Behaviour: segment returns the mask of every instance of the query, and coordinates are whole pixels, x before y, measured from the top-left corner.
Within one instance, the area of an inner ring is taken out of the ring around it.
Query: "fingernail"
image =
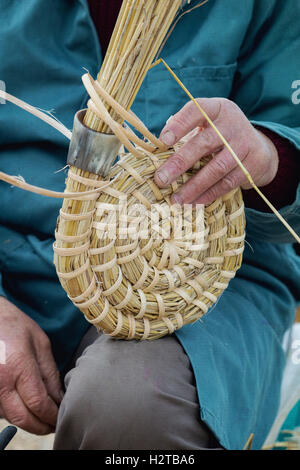
[[[171,202],[174,204],[177,204],[182,205],[183,203],[183,198],[178,194],[173,194],[171,198]]]
[[[169,179],[168,173],[164,170],[158,170],[156,173],[157,178],[158,178],[163,185],[166,185],[168,183]]]
[[[173,132],[168,130],[161,135],[161,139],[164,144],[170,146],[174,145],[176,140],[176,138]]]

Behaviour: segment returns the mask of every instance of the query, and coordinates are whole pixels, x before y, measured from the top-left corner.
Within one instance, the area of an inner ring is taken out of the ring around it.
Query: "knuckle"
[[[198,115],[198,111],[193,101],[189,101],[184,105],[182,109],[173,115],[170,121],[171,125],[177,127],[185,129],[190,123],[194,121],[195,115],[199,116]]]
[[[27,406],[36,414],[38,415],[42,413],[44,409],[44,403],[42,397],[34,395],[27,401]]]
[[[15,413],[10,416],[9,417],[9,422],[14,425],[22,429],[23,429],[27,428],[28,424],[28,418],[26,414],[21,412],[13,412]]]
[[[195,103],[191,100],[189,101],[184,105],[183,109],[187,114],[194,111],[195,109]],[[201,99],[199,98],[195,100],[198,102]]]
[[[226,192],[228,192],[232,190],[237,186],[234,178],[229,176],[225,176],[222,181],[222,189]]]
[[[214,159],[211,166],[211,170],[212,176],[213,176],[218,179],[223,176],[226,172],[227,170],[227,166],[226,162],[222,159]]]
[[[7,381],[4,385],[4,383],[1,384],[0,395],[0,403],[4,401],[8,401],[10,399],[13,389],[14,388],[9,387],[9,383]]]
[[[214,133],[209,130],[208,131],[202,134],[200,132],[199,137],[200,141],[201,139],[200,145],[205,147],[207,151],[208,152],[212,152],[215,150],[215,146],[216,140]]]
[[[51,348],[51,343],[49,337],[45,335],[41,335],[41,337],[39,339],[39,343],[40,347],[46,350],[50,350]]]
[[[240,111],[240,109],[238,105],[232,101],[226,98],[222,98],[219,100],[220,106],[218,117],[222,115],[223,117],[227,117],[228,118],[234,114],[239,113]]]
[[[26,416],[21,413],[19,414],[13,414],[12,416],[8,417],[8,421],[15,426],[16,426],[21,429],[25,429],[27,426],[27,421]]]
[[[206,190],[205,196],[206,194],[207,199],[211,201],[215,201],[218,197],[217,191],[215,189],[211,189],[207,191]]]
[[[231,110],[239,107],[234,103],[234,102],[227,98],[221,98],[220,100],[220,104],[223,109],[227,110]]]
[[[43,379],[47,384],[51,384],[51,387],[57,387],[61,388],[61,383],[59,371],[51,364],[45,364],[45,367],[43,373]]]
[[[170,165],[171,163],[174,169],[175,169],[176,173],[180,174],[184,172],[186,170],[187,166],[187,162],[185,158],[182,154],[178,153],[175,153],[177,154],[173,156],[172,161],[170,161]]]
[[[14,376],[17,376],[24,368],[24,367],[30,358],[30,357],[28,353],[24,353],[17,351],[15,352],[14,352],[9,356],[8,361],[9,368],[11,372]]]
[[[249,156],[249,152],[250,152],[249,148],[249,144],[247,140],[242,139],[239,144],[238,153],[241,159],[244,160]]]
[[[186,125],[186,114],[181,111],[182,112],[179,112],[174,115],[173,116],[170,122],[170,123],[173,127],[174,125],[177,127],[185,127]]]
[[[0,379],[0,403],[3,401],[8,400],[10,397],[15,388],[15,380],[9,370],[6,374],[1,374]]]
[[[60,375],[58,370],[54,367],[49,367],[48,370],[48,375],[47,377],[48,381],[52,381],[52,383],[57,384],[55,383],[60,383]]]

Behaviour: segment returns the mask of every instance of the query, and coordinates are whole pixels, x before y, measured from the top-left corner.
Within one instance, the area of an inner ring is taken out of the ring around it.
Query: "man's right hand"
[[[61,384],[59,374],[52,354],[50,342],[46,335],[36,323],[5,298],[0,297],[0,340],[5,344],[5,364],[0,363],[0,415],[9,422],[31,433],[42,435],[54,432],[57,418],[58,408],[62,398]]]

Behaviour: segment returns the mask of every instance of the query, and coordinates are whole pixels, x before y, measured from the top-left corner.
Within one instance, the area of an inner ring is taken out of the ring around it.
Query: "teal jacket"
[[[218,302],[201,321],[181,329],[176,334],[191,360],[195,375],[202,417],[226,449],[242,449],[250,433],[254,433],[254,449],[261,447],[275,417],[279,402],[280,386],[285,359],[281,344],[283,336],[294,320],[296,305],[300,298],[300,261],[293,249],[293,239],[274,215],[247,209],[247,240],[243,265]],[[210,0],[204,5],[181,18],[161,54],[195,97],[227,97],[235,101],[252,121],[268,128],[287,138],[300,150],[300,106],[293,97],[295,81],[300,79],[300,37],[299,30],[300,2],[296,0]],[[0,78],[5,84],[8,92],[44,110],[53,110],[58,119],[71,129],[75,112],[86,105],[87,97],[80,79],[85,67],[95,77],[101,65],[102,56],[96,32],[90,16],[86,0],[0,0]],[[0,251],[1,293],[34,319],[49,334],[58,366],[63,371],[88,326],[82,315],[71,303],[59,284],[53,263],[53,235],[61,201],[43,197],[0,183]],[[68,141],[44,123],[10,104],[0,104],[0,169],[12,175],[21,175],[27,182],[55,190],[64,190],[66,174],[62,169],[66,163]],[[149,71],[133,109],[156,134],[160,132],[167,118],[178,110],[188,99],[162,65]],[[291,206],[280,211],[296,231],[300,231],[300,187],[297,198]],[[189,8],[198,2],[192,1]]]

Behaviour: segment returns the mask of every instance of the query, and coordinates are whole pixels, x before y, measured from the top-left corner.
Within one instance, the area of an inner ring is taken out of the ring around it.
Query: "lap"
[[[66,393],[60,409],[55,444],[55,448],[78,449],[120,449],[124,450],[169,449],[188,449],[211,448],[219,446],[200,418],[200,409],[194,375],[189,359],[176,337],[172,335],[153,341],[130,341],[116,340],[102,334],[98,335],[94,327],[86,335],[77,354],[76,365],[65,376]]]

